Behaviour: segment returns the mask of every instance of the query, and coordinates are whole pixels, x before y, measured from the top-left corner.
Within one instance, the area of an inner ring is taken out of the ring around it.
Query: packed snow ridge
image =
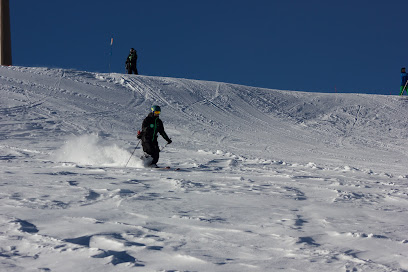
[[[358,94],[326,94],[264,89],[223,83],[160,77],[95,73],[58,69],[17,67],[0,67],[0,271],[320,271],[408,271],[408,171],[406,167],[408,160],[408,101],[405,97]],[[165,130],[174,143],[164,147],[165,140],[159,139],[162,150],[159,166],[172,166],[170,170],[145,168],[140,158],[142,154],[136,133],[153,104],[161,105]]]

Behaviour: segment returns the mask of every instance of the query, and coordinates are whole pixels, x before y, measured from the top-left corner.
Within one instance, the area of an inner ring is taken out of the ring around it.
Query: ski
[[[168,166],[164,167],[152,167],[152,169],[157,170],[155,169],[160,170],[165,170],[172,171],[170,170],[176,171],[180,171],[183,169],[179,168],[175,168]]]
[[[178,171],[182,169],[178,168],[173,168],[169,166],[165,166],[167,167],[161,167],[161,169],[167,170],[171,170]]]

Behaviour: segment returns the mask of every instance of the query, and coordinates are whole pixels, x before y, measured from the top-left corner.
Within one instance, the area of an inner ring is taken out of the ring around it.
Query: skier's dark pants
[[[158,162],[159,158],[160,148],[159,150],[158,142],[156,141],[151,142],[147,141],[143,141],[142,143],[143,151],[152,157],[153,159],[151,164],[155,164]]]
[[[138,71],[136,67],[137,66],[129,66],[128,69],[128,74],[132,74],[132,72],[137,75],[138,75]]]

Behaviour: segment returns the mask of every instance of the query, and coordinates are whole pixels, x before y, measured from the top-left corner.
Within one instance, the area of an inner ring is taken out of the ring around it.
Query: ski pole
[[[170,144],[168,142],[160,151],[160,152],[163,151],[164,148],[168,145]]]
[[[139,145],[141,141],[140,139],[137,145],[133,151],[130,157],[125,166],[125,168],[126,168],[131,158]]]
[[[407,80],[403,89],[401,93],[402,96],[404,92],[406,87],[407,87],[408,81],[408,80]],[[408,91],[407,92],[408,94]]]

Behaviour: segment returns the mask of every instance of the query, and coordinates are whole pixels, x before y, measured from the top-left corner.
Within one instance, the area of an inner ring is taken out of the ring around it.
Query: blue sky
[[[125,73],[125,61],[131,46],[136,49],[139,57],[138,64],[139,73],[144,75],[173,77],[226,82],[275,89],[322,92],[345,92],[387,94],[399,94],[400,68],[408,65],[408,0],[346,0],[342,1],[322,0],[253,0],[249,1],[233,0],[169,0],[147,1],[143,0],[92,1],[88,0],[54,1],[10,0],[13,64],[19,66],[65,68],[97,72],[109,72],[109,62],[112,72]],[[110,57],[110,40],[113,35],[114,41]]]

